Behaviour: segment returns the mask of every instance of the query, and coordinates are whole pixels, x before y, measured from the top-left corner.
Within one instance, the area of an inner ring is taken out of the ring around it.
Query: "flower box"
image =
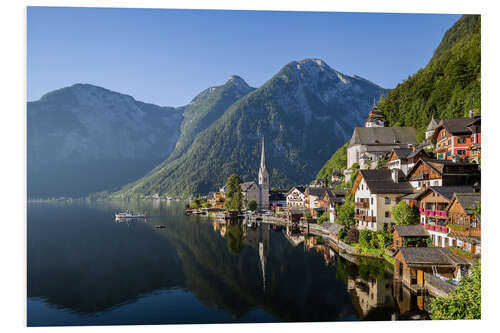
[[[430,230],[435,230],[435,227],[431,225],[429,227]]]
[[[422,212],[424,211],[423,208],[419,207],[419,212],[423,213]]]
[[[424,214],[427,215],[429,215],[429,211],[428,210],[424,210]]]
[[[429,215],[435,215],[435,212],[433,211],[429,211]]]
[[[418,223],[423,226],[424,226],[424,223],[422,222]]]

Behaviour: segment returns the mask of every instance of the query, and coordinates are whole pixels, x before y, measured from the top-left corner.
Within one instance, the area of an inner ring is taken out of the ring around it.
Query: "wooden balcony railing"
[[[366,209],[369,208],[369,202],[355,202],[354,205],[356,208],[362,208]]]
[[[355,220],[367,222],[376,222],[376,217],[374,216],[359,215],[355,215],[354,218]]]

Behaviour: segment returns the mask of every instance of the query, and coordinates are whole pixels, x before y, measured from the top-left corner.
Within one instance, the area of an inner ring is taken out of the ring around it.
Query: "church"
[[[257,202],[259,210],[265,210],[269,209],[269,175],[266,164],[265,155],[264,139],[262,136],[261,153],[261,158],[259,170],[258,175],[258,183],[255,183],[255,181],[247,182],[241,184],[245,207],[249,208],[248,207],[248,203],[253,200]]]

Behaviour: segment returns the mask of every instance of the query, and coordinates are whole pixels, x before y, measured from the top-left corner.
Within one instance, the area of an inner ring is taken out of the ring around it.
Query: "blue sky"
[[[459,19],[459,15],[308,12],[287,12],[97,8],[29,7],[27,19],[27,96],[29,101],[36,100],[47,92],[77,83],[89,83],[132,96],[138,100],[165,106],[178,106],[187,104],[196,94],[207,87],[222,84],[233,74],[239,75],[252,86],[259,87],[290,61],[308,58],[321,58],[333,68],[347,75],[358,75],[386,88],[392,88],[426,65],[445,32]]]

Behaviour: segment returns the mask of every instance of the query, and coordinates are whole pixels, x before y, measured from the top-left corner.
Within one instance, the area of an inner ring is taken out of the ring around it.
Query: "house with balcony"
[[[422,147],[413,147],[409,148],[397,148],[393,149],[389,156],[388,161],[386,165],[388,169],[400,169],[406,176],[410,169],[414,166],[416,162],[422,158],[430,158],[430,156],[426,153]]]
[[[481,143],[480,117],[474,117],[472,110],[470,113],[470,117],[458,118],[442,119],[436,128],[433,135],[433,140],[436,144],[436,155],[438,159],[449,160],[469,160],[471,157],[471,150],[472,144],[477,145]]]
[[[358,230],[366,230],[379,231],[384,230],[389,231],[394,224],[391,211],[394,206],[399,202],[399,198],[413,192],[411,185],[406,181],[403,173],[399,170],[377,169],[379,170],[359,170],[355,178],[351,192],[352,196],[354,197],[355,215]]]
[[[453,245],[473,254],[480,254],[481,250],[481,221],[480,216],[475,214],[473,208],[479,205],[481,198],[481,194],[478,192],[474,192],[470,193],[455,193],[451,201],[446,210],[448,217],[448,221],[449,237],[453,239]]]
[[[320,204],[321,199],[326,195],[327,189],[328,188],[324,187],[308,186],[305,192],[306,200],[306,209],[310,211],[311,215],[315,216],[318,215],[318,212],[324,212],[326,207],[322,207]]]
[[[413,188],[417,191],[421,191],[432,186],[451,186],[472,185],[475,183],[480,182],[480,172],[477,164],[464,162],[456,162],[449,160],[444,160],[421,158],[408,173],[407,178]]]
[[[326,189],[324,196],[320,199],[319,204],[320,207],[323,208],[325,213],[329,214],[329,221],[332,223],[336,221],[337,213],[336,209],[338,205],[344,205],[345,201],[346,190]]]
[[[417,198],[419,201],[420,223],[429,233],[433,244],[439,247],[456,246],[452,237],[449,237],[448,218],[447,208],[455,193],[465,193],[474,191],[472,186],[447,186],[441,187],[437,186],[433,186],[419,193]]]
[[[287,209],[305,209],[306,203],[306,196],[305,192],[306,188],[303,186],[293,186],[286,194],[286,205]]]

